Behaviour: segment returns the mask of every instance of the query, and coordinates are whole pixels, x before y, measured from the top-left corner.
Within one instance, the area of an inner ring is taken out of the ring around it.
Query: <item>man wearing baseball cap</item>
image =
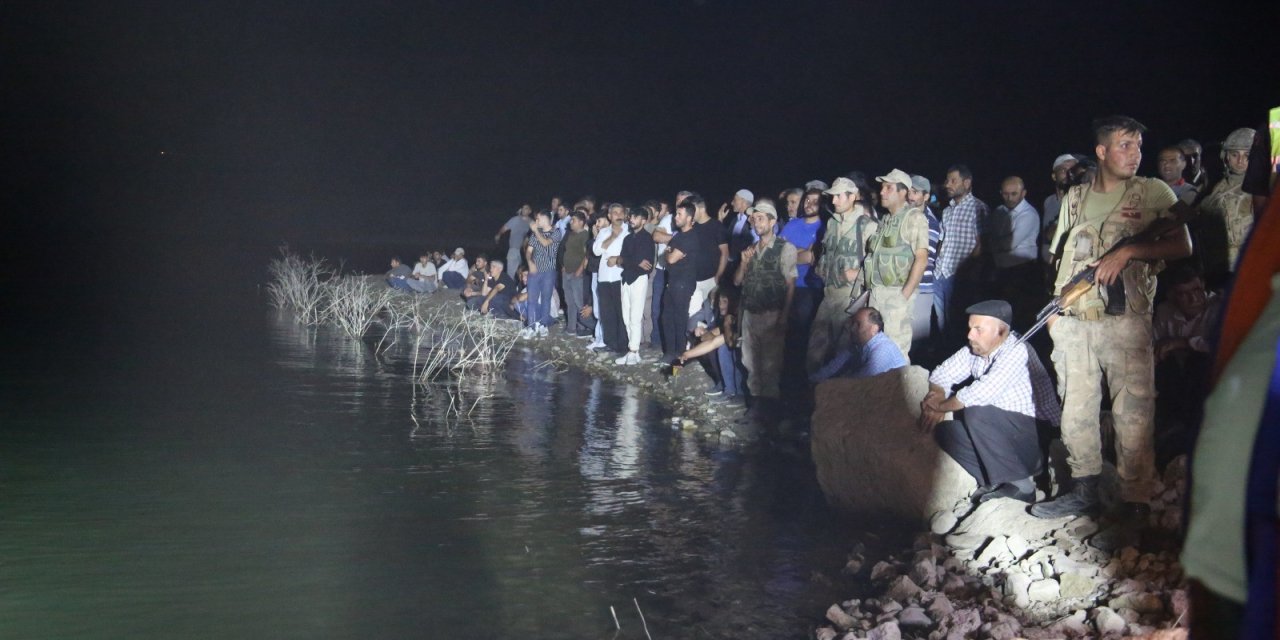
[[[824,285],[824,293],[813,322],[807,351],[807,372],[815,372],[833,357],[841,346],[841,339],[848,319],[850,302],[861,297],[863,290],[862,270],[868,242],[876,230],[877,224],[872,214],[871,193],[863,177],[861,186],[854,180],[843,176],[835,179],[832,187],[823,192],[832,196],[833,213],[828,223],[822,242],[822,252],[815,268]]]
[[[1051,178],[1055,190],[1044,200],[1041,219],[1040,257],[1043,261],[1050,262],[1049,240],[1056,227],[1062,197],[1071,185],[1072,179],[1072,170],[1079,162],[1074,154],[1062,154],[1055,159],[1051,171]]]
[[[748,389],[755,398],[770,402],[780,399],[779,383],[782,370],[787,321],[794,293],[797,274],[795,246],[776,235],[777,210],[771,202],[763,201],[750,208],[752,227],[761,240],[742,251],[739,265],[734,276],[734,285],[742,288],[740,301],[742,332],[741,350],[744,365],[748,372]]]
[[[895,343],[904,354],[909,354],[912,340],[912,320],[917,293],[928,259],[928,223],[922,212],[908,203],[908,192],[913,186],[910,174],[895,168],[887,174],[876,179],[881,184],[880,203],[891,214],[882,221],[871,241],[866,262],[866,280],[870,293],[868,304],[881,312],[885,322],[884,331]]]
[[[1058,425],[1061,413],[1052,384],[1038,356],[1025,344],[1015,344],[1016,338],[1011,332],[1012,307],[1004,300],[988,300],[968,307],[968,344],[933,370],[929,378],[930,390],[921,403],[920,427],[926,431],[933,430],[940,447],[976,479],[978,487],[972,498],[979,503],[998,498],[1010,498],[1030,503],[1035,499],[1033,476],[1041,470],[1043,460],[1037,430],[1037,419]],[[956,391],[956,386],[970,379],[971,383]],[[949,411],[956,417],[951,420],[942,420]]]

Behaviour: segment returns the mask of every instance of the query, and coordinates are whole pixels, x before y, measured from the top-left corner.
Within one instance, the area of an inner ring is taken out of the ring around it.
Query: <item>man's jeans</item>
[[[566,321],[565,332],[581,336],[588,335],[592,332],[592,326],[581,318],[581,310],[585,305],[584,276],[565,272],[562,276],[562,285],[566,302],[564,306]]]
[[[550,304],[554,289],[554,282],[555,273],[551,271],[541,272],[535,273],[530,273],[528,277],[528,292],[529,308],[525,325],[532,326],[536,323],[546,327],[553,323],[550,315]]]
[[[952,295],[954,291],[956,276],[953,275],[945,278],[939,277],[935,278],[933,285],[933,310],[937,318],[937,322],[939,334],[943,334],[946,326],[948,306],[951,303]]]
[[[656,347],[662,344],[661,337],[661,324],[662,296],[665,288],[666,278],[666,270],[655,268],[652,283],[652,294],[651,309],[652,329],[649,342]]]

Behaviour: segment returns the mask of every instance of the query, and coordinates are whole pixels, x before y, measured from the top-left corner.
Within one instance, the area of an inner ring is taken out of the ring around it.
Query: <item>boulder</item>
[[[878,626],[870,630],[867,635],[867,640],[901,640],[902,636],[897,622],[892,620],[884,622]]]
[[[826,611],[826,618],[837,626],[840,630],[848,630],[857,624],[857,620],[844,611],[838,604],[834,604]]]
[[[1099,635],[1112,635],[1123,634],[1128,624],[1125,619],[1109,607],[1098,607],[1094,613],[1094,624]]]
[[[1060,591],[1059,583],[1055,580],[1051,579],[1043,579],[1032,583],[1028,588],[1028,598],[1033,602],[1047,603],[1052,602],[1058,599]]]
[[[819,483],[829,503],[843,512],[886,514],[914,524],[927,525],[932,514],[949,508],[973,492],[977,484],[961,467],[938,447],[932,435],[921,433],[916,425],[920,403],[928,389],[928,372],[919,366],[909,366],[866,379],[835,379],[820,384],[815,391],[815,407],[811,427],[811,448]]]
[[[1009,536],[1016,535],[1025,541],[1036,541],[1047,536],[1056,529],[1061,527],[1066,519],[1041,519],[1029,514],[1025,503],[1013,500],[992,500],[980,505],[968,516],[961,521],[952,535],[975,534],[990,536]]]

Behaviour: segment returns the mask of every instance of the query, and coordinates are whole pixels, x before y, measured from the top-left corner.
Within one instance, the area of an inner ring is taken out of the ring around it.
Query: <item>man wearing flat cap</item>
[[[1041,470],[1043,458],[1037,433],[1037,420],[1058,424],[1062,414],[1051,382],[1037,355],[1026,343],[1018,344],[1010,329],[1012,309],[1007,301],[989,300],[968,307],[968,345],[939,365],[929,376],[930,390],[922,402],[919,423],[923,431],[933,430],[940,447],[974,477],[979,487],[972,498],[980,503],[997,498],[1011,498],[1031,503],[1035,498],[1033,476]],[[947,412],[952,412],[956,419],[943,420]]]
[[[870,292],[869,305],[878,309],[884,318],[884,331],[895,343],[904,354],[909,354],[913,335],[912,320],[918,287],[922,279],[927,262],[929,237],[927,220],[919,208],[910,206],[907,193],[913,185],[910,175],[897,168],[875,180],[880,183],[881,205],[891,213],[882,221],[871,241],[866,266],[866,282]]]
[[[849,315],[846,311],[851,300],[860,297],[863,292],[862,271],[870,239],[876,232],[877,224],[872,214],[870,187],[863,191],[854,180],[842,176],[835,179],[832,187],[823,192],[832,196],[833,213],[828,223],[822,240],[821,253],[815,268],[824,285],[823,297],[812,324],[807,353],[807,372],[815,372],[833,357],[841,346],[841,338]]]

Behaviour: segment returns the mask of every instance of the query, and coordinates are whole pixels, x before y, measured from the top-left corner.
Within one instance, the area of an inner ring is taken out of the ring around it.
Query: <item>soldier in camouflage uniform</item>
[[[870,254],[866,262],[866,283],[870,290],[869,306],[878,309],[884,319],[884,332],[906,356],[909,352],[912,340],[912,318],[919,285],[927,265],[929,232],[927,219],[919,208],[910,206],[907,200],[907,192],[912,186],[911,176],[897,168],[875,180],[881,183],[881,205],[890,211],[890,215],[882,221],[870,244]]]
[[[1169,216],[1177,197],[1163,180],[1134,177],[1141,160],[1143,125],[1128,117],[1112,116],[1094,121],[1098,170],[1092,182],[1072,187],[1063,199],[1052,247],[1062,253],[1056,270],[1055,295],[1078,273],[1096,262],[1096,286],[1049,324],[1054,346],[1052,358],[1057,371],[1063,407],[1061,428],[1072,476],[1071,486],[1054,499],[1032,506],[1032,515],[1049,518],[1093,512],[1098,508],[1098,481],[1102,468],[1100,421],[1101,388],[1104,378],[1109,389],[1116,433],[1117,461],[1121,496],[1120,521],[1132,525],[1143,522],[1155,480],[1153,440],[1154,380],[1151,316],[1157,273],[1163,261],[1190,256],[1191,242],[1185,224],[1155,239],[1123,245],[1114,252],[1106,253],[1119,241],[1142,232],[1157,218]],[[1125,284],[1126,300],[1122,315],[1107,315],[1103,287],[1120,279]]]
[[[823,301],[819,306],[812,327],[808,345],[807,370],[811,373],[817,370],[833,356],[842,345],[843,332],[849,317],[850,302],[863,294],[863,284],[861,276],[867,245],[877,227],[869,201],[872,195],[865,184],[860,188],[852,179],[839,176],[825,193],[833,196],[834,212],[827,225],[816,269],[825,286]]]
[[[1241,247],[1252,229],[1254,221],[1252,206],[1252,196],[1242,191],[1242,183],[1249,164],[1249,155],[1256,133],[1252,128],[1241,128],[1232,132],[1223,143],[1223,157],[1227,173],[1214,187],[1211,192],[1200,204],[1200,211],[1205,214],[1220,217],[1226,231],[1227,269],[1234,271]]]
[[[744,365],[748,372],[748,389],[755,398],[780,399],[779,381],[782,368],[787,320],[793,298],[797,274],[795,246],[775,234],[774,229],[777,218],[776,207],[764,200],[749,209],[751,226],[760,239],[757,243],[742,251],[740,262],[734,276],[734,284],[742,288],[740,300],[742,333],[740,346]]]

